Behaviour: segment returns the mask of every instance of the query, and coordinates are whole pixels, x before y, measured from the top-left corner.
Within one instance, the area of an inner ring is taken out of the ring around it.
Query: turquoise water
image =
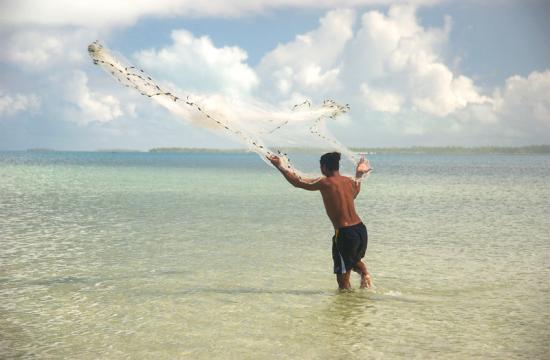
[[[331,247],[332,230],[318,194],[291,188],[278,173],[252,154],[46,153],[0,152],[0,358],[135,359],[373,359],[446,358],[544,359],[550,352],[550,157],[541,155],[517,156],[371,155],[374,171],[357,200],[357,209],[370,231],[366,261],[375,281],[375,289],[338,293],[332,272]],[[359,278],[353,274],[353,285],[358,288]]]

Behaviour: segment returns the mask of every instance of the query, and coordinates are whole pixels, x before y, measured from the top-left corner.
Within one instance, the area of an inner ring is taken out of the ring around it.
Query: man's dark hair
[[[320,165],[322,166],[324,165],[328,171],[338,171],[339,169],[339,163],[341,156],[342,155],[338,152],[330,152],[332,153],[327,153],[321,156],[320,161]]]

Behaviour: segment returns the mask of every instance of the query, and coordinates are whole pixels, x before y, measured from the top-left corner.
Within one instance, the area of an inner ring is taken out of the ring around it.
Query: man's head
[[[341,155],[339,152],[330,152],[332,153],[327,153],[321,156],[320,161],[320,165],[322,174],[326,176],[328,176],[334,172],[339,170],[339,163]]]

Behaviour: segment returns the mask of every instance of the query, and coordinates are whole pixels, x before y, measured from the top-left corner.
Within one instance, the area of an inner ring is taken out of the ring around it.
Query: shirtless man
[[[324,176],[317,179],[310,179],[300,178],[295,174],[284,167],[280,158],[276,156],[267,156],[270,161],[283,175],[289,183],[296,187],[311,191],[320,191],[322,196],[326,212],[334,227],[335,231],[333,238],[332,254],[334,263],[334,271],[340,289],[350,289],[350,275],[352,269],[361,275],[361,288],[372,287],[371,277],[365,265],[361,260],[365,254],[368,240],[367,229],[355,211],[354,200],[360,192],[361,182],[351,178],[340,175],[339,170],[340,152],[325,153],[320,159],[320,165],[321,171]],[[372,169],[362,156],[356,168],[356,179],[361,177]]]

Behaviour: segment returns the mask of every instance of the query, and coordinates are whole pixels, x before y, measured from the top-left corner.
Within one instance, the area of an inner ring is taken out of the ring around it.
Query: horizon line
[[[496,145],[474,146],[458,146],[454,145],[436,146],[420,146],[396,147],[392,146],[370,147],[350,147],[349,149],[354,152],[364,152],[373,154],[388,152],[393,153],[404,152],[411,153],[436,152],[469,153],[473,152],[492,153],[497,153],[501,152],[506,153],[550,153],[550,144],[534,144],[532,145],[504,146]],[[226,148],[204,147],[155,147],[144,150],[125,148],[103,148],[91,150],[61,150],[53,148],[41,147],[29,148],[22,150],[0,150],[2,152],[95,152],[128,153],[161,153],[188,152],[233,153],[238,152],[240,153],[253,152],[246,148]],[[325,148],[285,147],[281,147],[277,149],[301,152],[325,151]]]

